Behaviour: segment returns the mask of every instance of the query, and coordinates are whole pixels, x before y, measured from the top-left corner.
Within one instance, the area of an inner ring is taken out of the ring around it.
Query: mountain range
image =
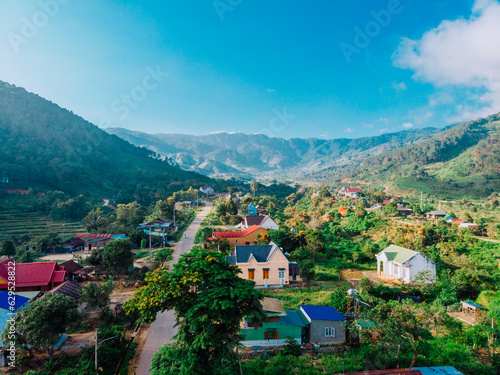
[[[198,172],[214,177],[232,177],[248,179],[257,178],[263,180],[287,179],[300,180],[305,176],[319,170],[336,168],[343,173],[346,168],[360,165],[363,159],[428,139],[440,131],[434,128],[417,129],[382,135],[355,139],[340,138],[336,139],[294,139],[272,138],[259,134],[228,133],[224,132],[200,136],[176,134],[151,134],[119,128],[107,128],[107,132],[118,136],[135,145],[150,149],[167,158],[184,169]]]

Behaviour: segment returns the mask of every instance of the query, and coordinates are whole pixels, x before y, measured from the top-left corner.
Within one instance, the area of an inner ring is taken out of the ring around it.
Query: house
[[[162,237],[164,241],[170,232],[177,231],[177,227],[175,226],[173,221],[160,217],[151,221],[142,223],[137,226],[138,229],[142,229],[148,237],[151,233],[152,236]]]
[[[410,283],[422,272],[428,271],[429,275],[429,279],[425,283],[432,283],[436,276],[436,263],[420,253],[409,249],[393,245],[391,245],[376,255],[377,263],[377,273],[380,278],[391,281]]]
[[[393,199],[384,199],[382,203],[382,207],[383,206],[385,207],[387,204],[395,202],[395,199],[391,198]]]
[[[409,215],[413,213],[413,210],[410,208],[409,208],[399,205],[398,204],[396,209],[401,215],[405,216]]]
[[[445,218],[447,215],[444,211],[440,210],[435,210],[437,211],[431,211],[426,213],[426,217],[429,219],[435,219],[433,220],[441,219]]]
[[[247,347],[273,347],[282,346],[286,344],[285,340],[289,337],[297,341],[298,344],[303,344],[302,340],[305,335],[306,326],[295,311],[285,310],[278,299],[265,297],[261,302],[262,307],[265,317],[264,322],[254,322],[246,317],[238,334],[242,337],[241,344]]]
[[[346,207],[342,207],[337,210],[342,216],[346,216],[349,211],[351,212],[354,211],[350,208]]]
[[[79,238],[72,238],[74,239],[70,239],[63,243],[62,247],[68,250],[68,252],[76,251],[80,251],[84,249],[85,245],[85,241],[83,239]]]
[[[242,231],[234,231],[218,232],[214,232],[212,238],[227,239],[230,245],[231,246],[257,244],[257,237],[261,234],[268,233],[268,230],[254,224],[253,226]]]
[[[275,243],[272,242],[268,245],[258,245],[236,246],[235,249],[226,259],[230,263],[239,267],[242,272],[239,276],[245,279],[254,280],[256,286],[263,286],[267,287],[273,285],[282,287],[296,281],[301,281],[299,274],[299,264],[290,262],[283,252]]]
[[[246,229],[254,225],[257,225],[265,229],[273,230],[277,230],[279,229],[279,225],[272,219],[268,216],[266,215],[260,216],[262,215],[247,215],[242,223],[242,228]]]
[[[257,207],[254,206],[253,203],[250,203],[247,210],[247,216],[253,215],[257,215]]]
[[[60,266],[64,268],[66,271],[68,275],[68,279],[75,282],[84,280],[88,277],[88,272],[84,267],[72,260],[70,260],[60,264]]]
[[[0,330],[3,332],[7,324],[8,320],[12,318],[13,314],[15,314],[28,306],[30,298],[25,297],[17,294],[11,295],[5,291],[0,291]],[[2,344],[0,341],[0,347]]]
[[[470,229],[474,231],[479,231],[479,229],[480,229],[478,224],[471,223],[465,222],[463,222],[459,224],[459,228],[466,228]]]
[[[122,234],[105,234],[83,233],[78,233],[74,238],[79,239],[85,241],[85,246],[87,246],[89,251],[93,248],[102,248],[108,243],[114,240],[120,239],[121,240],[129,238]]]
[[[49,291],[48,293],[59,294],[69,297],[77,301],[80,299],[81,294],[82,286],[78,284],[71,281],[67,281],[57,286]]]
[[[305,318],[308,323],[307,337],[307,341],[313,343],[317,343],[321,345],[343,344],[346,339],[345,325],[344,327],[345,318],[331,306],[300,305],[300,312]]]
[[[214,193],[214,189],[212,187],[208,186],[201,186],[199,189],[202,194],[209,195],[213,195]]]
[[[62,283],[66,280],[67,274],[63,267],[59,266],[54,260],[53,262],[23,263],[15,263],[16,292],[37,291],[47,291]],[[8,289],[8,279],[12,261],[10,259],[6,259],[0,262],[0,289],[4,290]]]
[[[351,198],[356,198],[361,196],[361,189],[357,188],[351,188],[347,187],[344,191],[344,195]]]
[[[463,223],[464,223],[466,222],[457,218],[450,218],[452,219],[448,219],[447,222],[458,226]]]

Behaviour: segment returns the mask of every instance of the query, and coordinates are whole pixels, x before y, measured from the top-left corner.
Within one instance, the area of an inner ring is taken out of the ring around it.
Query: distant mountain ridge
[[[78,116],[39,96],[16,86],[0,81],[0,190],[18,188],[26,189],[30,187],[45,190],[61,190],[69,193],[84,192],[111,195],[121,190],[134,193],[138,185],[154,190],[175,191],[185,187],[215,183],[206,176],[186,171],[155,158],[154,153],[147,149],[134,146],[116,136],[109,134]]]
[[[170,159],[184,169],[198,172],[211,176],[223,177],[266,178],[270,179],[295,177],[299,179],[316,171],[327,168],[335,168],[344,173],[343,168],[359,165],[365,158],[428,139],[440,131],[434,128],[414,129],[371,137],[352,139],[343,138],[327,140],[323,139],[309,139],[293,138],[288,140],[281,138],[271,138],[261,134],[219,133],[199,136],[176,134],[151,134],[119,128],[107,128],[107,132],[118,136],[136,145],[150,149]]]

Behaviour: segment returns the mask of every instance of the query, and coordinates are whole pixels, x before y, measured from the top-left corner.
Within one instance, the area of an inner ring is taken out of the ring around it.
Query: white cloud
[[[367,128],[371,129],[375,126],[372,124],[365,124],[364,123],[363,128]]]
[[[461,115],[471,118],[483,116],[500,111],[500,48],[500,2],[493,0],[477,0],[472,10],[472,16],[468,19],[461,18],[451,21],[445,20],[436,28],[426,32],[419,40],[403,39],[393,57],[393,62],[397,67],[410,69],[414,71],[413,79],[430,83],[441,88],[464,86],[469,88],[478,87],[485,88],[479,99],[480,107],[465,112]]]
[[[374,121],[376,122],[382,122],[386,124],[389,122],[387,118],[384,118],[382,117],[377,120]]]
[[[407,89],[407,86],[405,82],[399,82],[393,81],[392,84],[392,88],[396,91],[398,92],[403,91]]]
[[[351,133],[354,131],[349,127],[345,129],[341,132],[347,133]]]
[[[407,122],[408,123],[403,123],[402,127],[408,129],[413,127],[413,123]]]
[[[421,109],[423,110],[413,110],[409,111],[409,113],[408,117],[413,120],[414,123],[419,124],[419,125],[424,123],[428,120],[434,115],[432,111],[425,109]]]
[[[381,129],[380,128],[379,133],[384,133],[390,130],[387,128],[383,128],[385,129]]]

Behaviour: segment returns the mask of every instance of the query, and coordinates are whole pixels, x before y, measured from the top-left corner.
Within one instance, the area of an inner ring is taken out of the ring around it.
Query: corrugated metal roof
[[[257,262],[262,263],[267,261],[274,248],[278,246],[272,243],[268,245],[255,245],[235,246],[235,255],[237,263],[248,263],[251,255],[253,255]]]
[[[254,225],[243,231],[234,231],[218,232],[214,232],[214,237],[217,238],[240,238],[244,237],[253,232],[259,229],[264,229],[259,226],[255,225]]]
[[[19,308],[28,302],[31,299],[15,294],[9,301],[9,293],[4,291],[0,291],[0,308],[14,312]]]
[[[264,297],[264,298],[261,302],[262,307],[265,312],[269,312],[286,314],[286,312],[280,300],[273,298]]]
[[[299,305],[307,317],[312,320],[340,321],[345,321],[345,318],[331,306],[326,306],[304,305]]]
[[[389,261],[392,261],[401,264],[403,263],[410,258],[418,254],[418,252],[405,248],[394,245],[390,245],[385,249],[377,255],[381,255],[384,252],[387,257]]]
[[[280,323],[284,325],[290,325],[304,327],[306,326],[299,316],[297,312],[292,310],[285,310],[287,315],[280,318]]]

